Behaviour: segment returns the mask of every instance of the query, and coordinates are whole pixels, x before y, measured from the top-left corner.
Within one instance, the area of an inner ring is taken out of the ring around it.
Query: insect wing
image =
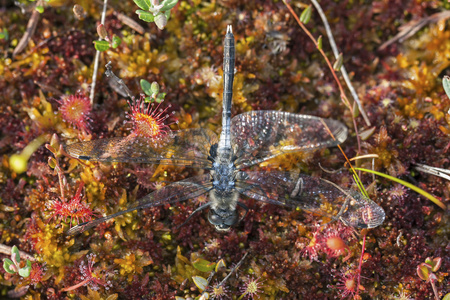
[[[110,162],[147,163],[187,166],[201,168],[211,168],[211,161],[208,159],[210,147],[218,141],[217,135],[210,130],[204,129],[186,129],[172,132],[161,140],[153,140],[149,138],[144,138],[133,135],[126,137],[120,137],[82,142],[65,146],[65,151],[70,155],[76,158],[93,161]]]
[[[335,146],[343,142],[347,137],[348,130],[343,124],[338,121],[329,119],[323,119],[315,116],[303,115],[277,111],[252,111],[235,116],[231,122],[231,143],[234,153],[237,158],[235,164],[238,169],[244,168],[267,160],[281,154],[297,151],[304,151],[327,147]]]
[[[153,192],[142,198],[125,210],[117,212],[117,213],[87,222],[82,223],[68,230],[66,234],[71,235],[80,233],[101,223],[113,218],[135,210],[159,206],[168,203],[172,204],[178,202],[197,197],[211,190],[212,186],[210,176],[209,174],[205,174],[190,178],[177,182],[173,183]]]
[[[311,177],[306,175],[286,172],[274,171],[254,171],[249,172],[240,172],[239,176],[240,180],[236,184],[239,192],[249,197],[263,202],[297,208],[336,220],[340,220],[345,224],[349,226],[361,228],[373,228],[378,226],[383,223],[385,216],[384,210],[371,200],[356,192],[348,192],[331,182],[323,179]]]

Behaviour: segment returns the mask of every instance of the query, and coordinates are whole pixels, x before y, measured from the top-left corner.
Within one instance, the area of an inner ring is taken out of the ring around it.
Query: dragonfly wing
[[[108,220],[132,211],[147,208],[158,206],[169,203],[171,204],[197,197],[208,192],[212,189],[211,178],[209,174],[192,177],[178,182],[173,183],[151,193],[131,205],[125,210],[97,219],[87,222],[82,223],[74,227],[67,231],[67,234],[71,235],[83,232],[84,231]]]
[[[146,163],[178,165],[201,168],[211,168],[211,162],[208,158],[210,149],[212,145],[217,143],[218,139],[216,134],[210,130],[202,129],[188,129],[173,132],[165,137],[160,141],[156,141],[148,138],[144,138],[133,135],[126,137],[120,137],[82,142],[65,146],[65,151],[70,155],[77,158],[90,161],[113,162]]]
[[[379,226],[384,221],[385,215],[384,210],[371,200],[356,192],[349,192],[344,190],[335,184],[326,180],[292,172],[268,171],[251,171],[249,172],[240,172],[239,179],[236,184],[239,192],[249,197],[263,202],[288,206],[294,208],[298,208],[337,220],[338,219],[349,226],[363,228],[373,228]]]
[[[278,111],[252,111],[235,116],[231,121],[231,142],[236,159],[235,164],[239,169],[247,167],[267,160],[281,154],[297,151],[304,151],[327,147],[335,146],[346,140],[348,131],[345,125],[336,120],[324,119],[318,117],[306,115],[302,115]]]

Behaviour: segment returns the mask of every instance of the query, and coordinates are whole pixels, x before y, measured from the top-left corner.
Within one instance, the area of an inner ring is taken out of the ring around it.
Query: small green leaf
[[[165,14],[161,13],[159,13],[154,17],[154,21],[157,27],[161,30],[163,30],[167,24],[167,20],[168,20]]]
[[[372,136],[375,131],[376,127],[375,126],[373,127],[368,129],[360,132],[359,133],[360,138],[364,141],[368,139],[371,135]]]
[[[302,13],[300,16],[300,21],[305,24],[307,24],[310,20],[312,12],[312,9],[310,4]]]
[[[159,10],[163,11],[166,11],[172,9],[178,2],[178,0],[164,0],[160,3],[163,5],[161,9]]]
[[[443,79],[443,85],[445,92],[448,98],[449,97],[450,99],[450,77],[446,75],[445,75]]]
[[[341,52],[338,56],[338,57],[333,65],[333,69],[336,71],[339,71],[343,64],[343,55]]]
[[[163,101],[166,95],[166,93],[162,93],[158,94],[158,95],[155,100],[158,104],[159,103]]]
[[[18,247],[14,245],[11,250],[11,257],[12,261],[18,264],[20,263],[20,255]]]
[[[198,270],[204,272],[208,272],[212,271],[215,267],[216,263],[212,262],[199,258],[192,262],[192,265]]]
[[[136,14],[138,14],[139,18],[140,19],[147,22],[154,22],[154,17],[152,13],[146,11],[140,10],[136,10]]]
[[[150,103],[151,102],[151,98],[150,97],[146,97],[144,100],[145,103]]]
[[[148,11],[151,5],[151,4],[150,0],[133,0],[136,5],[143,10],[144,10]]]
[[[223,267],[226,267],[225,261],[222,259],[220,260],[219,261],[216,265],[215,270],[217,273],[219,269]]]
[[[437,272],[439,269],[442,263],[442,259],[439,257],[438,257],[431,259],[432,258],[427,258],[425,262],[431,266],[431,271],[433,272]]]
[[[56,166],[56,160],[54,158],[50,157],[49,156],[48,162],[48,166],[49,164],[50,168],[54,169]]]
[[[359,108],[356,101],[354,101],[353,106],[353,117],[356,118],[358,117],[360,112],[359,109]]]
[[[151,90],[152,94],[156,94],[159,93],[160,88],[158,83],[155,81],[153,82],[152,82],[151,86]]]
[[[450,293],[449,293],[445,295],[442,300],[450,300]]]
[[[44,11],[44,7],[39,5],[38,7],[37,5],[35,9],[37,9],[35,10],[42,14]]]
[[[168,10],[164,12],[164,14],[166,18],[166,20],[169,20],[171,13],[171,12],[172,11]]]
[[[431,269],[429,265],[424,263],[421,263],[417,268],[417,273],[419,277],[423,280],[427,281],[429,278],[430,269]]]
[[[16,272],[13,267],[12,269],[11,266],[15,266],[13,262],[9,259],[8,258],[4,258],[4,260],[3,267],[5,271],[11,274],[15,274]]]
[[[318,43],[317,48],[320,50],[322,50],[322,35],[320,35],[317,41],[317,45]]]
[[[7,29],[5,28],[4,27],[2,32],[0,32],[0,39],[8,40],[9,38],[9,33]]]
[[[98,51],[102,51],[100,52],[108,50],[110,47],[109,42],[105,41],[96,40],[98,41],[94,41],[95,47],[95,49]]]
[[[204,278],[200,276],[193,276],[192,278],[194,282],[194,283],[199,289],[201,291],[205,290],[208,286],[208,281]]]
[[[144,79],[141,79],[140,81],[140,85],[142,89],[146,95],[151,96],[152,94],[152,89],[151,91],[152,86],[149,82]]]
[[[112,48],[115,49],[121,44],[121,38],[115,35],[114,35],[112,39]]]
[[[28,267],[20,268],[18,272],[20,276],[26,278],[30,276],[31,268],[32,267],[26,266]]]

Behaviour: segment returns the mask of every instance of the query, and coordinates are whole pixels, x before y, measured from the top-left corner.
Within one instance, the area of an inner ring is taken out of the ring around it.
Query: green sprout
[[[439,300],[439,298],[437,290],[435,283],[438,281],[437,276],[432,272],[437,272],[439,269],[442,263],[442,259],[439,257],[435,258],[431,258],[430,257],[426,258],[425,263],[422,263],[418,265],[417,269],[417,273],[418,275],[421,279],[431,283],[432,287],[436,300]]]
[[[5,258],[4,260],[3,267],[6,272],[12,274],[18,273],[21,277],[25,278],[30,276],[31,268],[31,261],[27,259],[26,264],[26,266],[22,268],[20,266],[20,254],[18,248],[14,245],[11,250],[11,259]]]
[[[134,0],[135,4],[142,10],[135,10],[141,20],[148,22],[154,22],[161,31],[167,25],[167,21],[170,17],[170,11],[178,2],[178,0],[164,0],[160,2],[159,0]]]
[[[0,31],[0,40],[2,39],[6,41],[9,39],[9,33],[7,29],[5,28],[4,27],[2,31]]]
[[[44,11],[43,1],[42,0],[38,0],[37,4],[36,5],[35,10],[42,14]],[[31,2],[35,2],[37,0],[28,0]],[[44,0],[45,2],[49,2],[51,0]]]
[[[166,95],[166,93],[160,93],[160,88],[158,83],[156,82],[152,82],[151,84],[147,81],[141,78],[140,83],[141,87],[143,91],[148,97],[145,98],[145,102],[152,102],[152,98],[156,103],[161,103],[164,99]]]
[[[108,50],[111,46],[114,50],[115,49],[120,45],[122,41],[120,37],[113,35],[112,38],[109,37],[107,32],[103,24],[99,24],[97,28],[97,32],[100,38],[100,40],[98,40],[94,41],[94,45],[96,50],[102,52]]]

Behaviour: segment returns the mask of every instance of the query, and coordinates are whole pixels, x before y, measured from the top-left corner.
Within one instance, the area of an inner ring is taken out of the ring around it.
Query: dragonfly
[[[76,143],[65,146],[65,151],[71,156],[81,160],[107,162],[143,163],[180,166],[209,170],[209,172],[169,184],[151,193],[135,202],[125,210],[80,224],[68,230],[68,234],[79,233],[113,218],[135,210],[176,203],[208,194],[210,200],[196,209],[188,218],[209,207],[208,220],[219,231],[227,231],[240,220],[238,207],[244,209],[246,216],[248,208],[239,198],[245,196],[263,202],[302,210],[334,220],[338,220],[349,226],[360,228],[375,228],[384,221],[385,215],[383,209],[374,202],[360,193],[346,190],[327,180],[293,172],[267,168],[254,170],[257,165],[283,154],[335,146],[345,141],[348,134],[348,128],[340,122],[335,120],[280,111],[252,111],[243,113],[231,118],[232,92],[235,64],[235,42],[231,26],[228,25],[224,41],[223,82],[224,87],[223,96],[222,129],[219,137],[210,129],[196,128],[172,131],[159,141],[134,135]]]

